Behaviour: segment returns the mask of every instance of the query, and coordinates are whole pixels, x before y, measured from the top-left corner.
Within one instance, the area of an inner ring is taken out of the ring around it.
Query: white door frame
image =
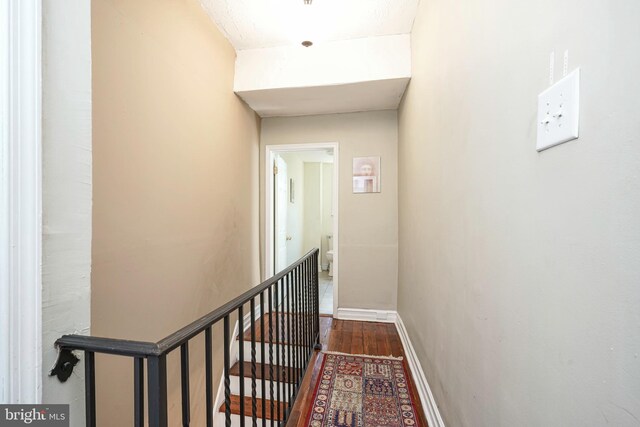
[[[0,0],[0,94],[0,213],[0,334],[0,402],[17,403],[40,403],[42,398],[42,340],[41,311],[42,276],[41,272],[42,254],[42,89],[42,44],[41,40],[42,14],[41,0]]]
[[[333,171],[333,244],[334,250],[333,273],[333,311],[334,315],[337,313],[338,305],[339,267],[339,166],[339,142],[327,142],[325,143],[312,143],[269,145],[265,146],[265,186],[264,190],[265,236],[265,279],[274,276],[274,255],[273,251],[274,243],[274,233],[273,212],[274,206],[273,165],[274,155],[278,153],[301,151],[314,151],[326,149],[333,149],[334,164]]]

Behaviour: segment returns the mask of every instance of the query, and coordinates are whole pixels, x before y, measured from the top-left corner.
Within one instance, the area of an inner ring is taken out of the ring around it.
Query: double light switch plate
[[[578,138],[579,134],[579,101],[580,69],[578,68],[543,92],[538,97],[537,151],[541,151],[571,140]]]

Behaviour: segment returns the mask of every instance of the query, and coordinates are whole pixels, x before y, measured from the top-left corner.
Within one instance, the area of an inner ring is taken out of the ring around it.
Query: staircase
[[[304,315],[294,318],[293,314],[278,312],[280,313],[267,313],[257,320],[253,334],[259,338],[252,347],[252,330],[247,330],[242,337],[237,337],[237,362],[229,369],[231,426],[253,425],[254,410],[256,425],[275,425],[284,420],[290,411],[297,385],[301,383],[304,371],[296,366],[306,366],[312,354],[307,347],[289,344],[299,341],[288,337],[300,337],[295,333],[296,325],[305,324]],[[214,421],[216,427],[225,427],[226,403],[221,403]],[[252,350],[255,350],[255,374],[252,362]],[[253,391],[255,385],[255,409],[253,403]],[[262,358],[263,350],[266,357]]]
[[[170,405],[180,408],[183,427],[190,426],[192,404],[190,384],[190,369],[189,344],[194,339],[204,337],[205,350],[204,367],[205,394],[197,397],[206,401],[206,427],[220,426],[271,425],[286,423],[314,350],[319,348],[319,334],[318,249],[313,249],[286,269],[207,314],[157,342],[137,341],[78,335],[64,335],[55,342],[59,352],[58,359],[50,375],[55,375],[62,383],[68,379],[79,360],[74,351],[83,351],[85,371],[85,422],[87,427],[96,427],[96,392],[95,353],[128,357],[133,364],[133,425],[137,427],[169,427],[168,409]],[[217,324],[222,324],[223,336],[219,344],[224,350],[223,373],[224,403],[216,408],[213,387],[213,354],[214,344],[213,327]],[[180,392],[169,395],[167,357],[173,352],[179,353],[180,377]],[[244,330],[232,346],[232,319],[245,319],[245,308],[249,316],[249,328]],[[181,400],[171,402],[169,398]]]

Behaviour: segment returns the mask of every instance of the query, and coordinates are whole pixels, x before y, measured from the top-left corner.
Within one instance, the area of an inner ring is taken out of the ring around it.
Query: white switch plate
[[[579,134],[579,101],[580,69],[578,68],[543,92],[538,97],[537,151],[541,151],[571,140],[578,138]]]

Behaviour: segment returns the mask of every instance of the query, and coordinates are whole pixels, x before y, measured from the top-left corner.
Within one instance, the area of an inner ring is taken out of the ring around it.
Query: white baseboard
[[[396,322],[397,315],[397,311],[366,309],[338,308],[336,318],[342,320],[349,320],[373,322],[394,323]]]
[[[423,406],[429,427],[445,427],[433,395],[427,381],[426,377],[419,361],[400,315],[396,313],[395,324],[402,342],[409,367],[421,401]]]

